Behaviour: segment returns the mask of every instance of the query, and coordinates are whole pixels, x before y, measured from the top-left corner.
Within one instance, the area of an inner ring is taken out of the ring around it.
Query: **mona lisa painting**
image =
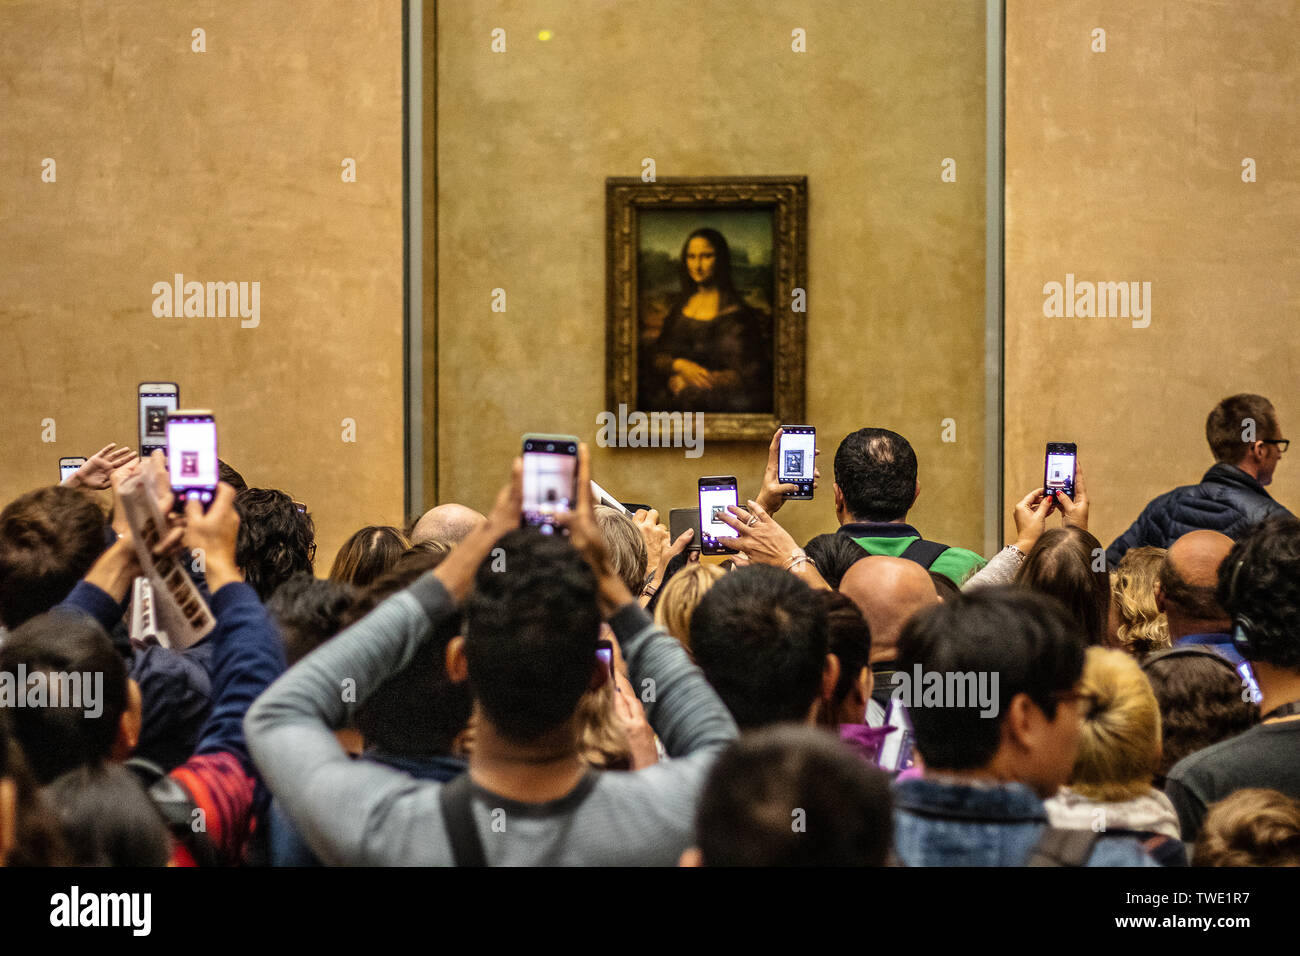
[[[670,179],[647,184],[636,178],[607,180],[608,250],[608,389],[610,405],[646,412],[704,413],[705,433],[714,440],[768,439],[779,424],[803,419],[805,327],[807,300],[805,277],[806,179],[774,177],[747,179]]]

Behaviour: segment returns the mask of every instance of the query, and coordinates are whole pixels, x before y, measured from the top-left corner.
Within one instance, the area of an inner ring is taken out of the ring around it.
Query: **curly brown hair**
[[[1193,857],[1195,866],[1281,866],[1300,867],[1300,801],[1275,790],[1250,788],[1237,791],[1225,799],[1211,805],[1196,843]]]
[[[1230,662],[1210,650],[1192,647],[1180,647],[1153,654],[1141,663],[1160,706],[1163,741],[1163,753],[1155,784],[1160,787],[1169,770],[1183,757],[1220,741],[1241,733],[1259,722],[1258,704],[1243,699],[1242,681]]]

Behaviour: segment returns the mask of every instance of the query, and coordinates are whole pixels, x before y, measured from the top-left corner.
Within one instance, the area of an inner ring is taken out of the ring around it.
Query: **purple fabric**
[[[854,749],[867,761],[874,764],[877,758],[879,750],[886,737],[896,729],[892,726],[874,727],[863,724],[839,724],[839,738]]]

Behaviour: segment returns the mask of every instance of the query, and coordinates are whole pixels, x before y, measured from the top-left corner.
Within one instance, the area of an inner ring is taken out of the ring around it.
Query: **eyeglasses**
[[[1289,447],[1289,440],[1283,439],[1263,439],[1262,442],[1268,444],[1274,444],[1278,446],[1279,455],[1285,453]]]

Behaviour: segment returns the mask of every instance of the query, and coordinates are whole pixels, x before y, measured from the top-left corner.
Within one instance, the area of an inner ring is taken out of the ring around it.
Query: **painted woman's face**
[[[691,239],[687,246],[685,259],[688,273],[697,284],[703,284],[711,281],[714,277],[716,262],[716,251],[713,245],[703,237],[698,236]]]

